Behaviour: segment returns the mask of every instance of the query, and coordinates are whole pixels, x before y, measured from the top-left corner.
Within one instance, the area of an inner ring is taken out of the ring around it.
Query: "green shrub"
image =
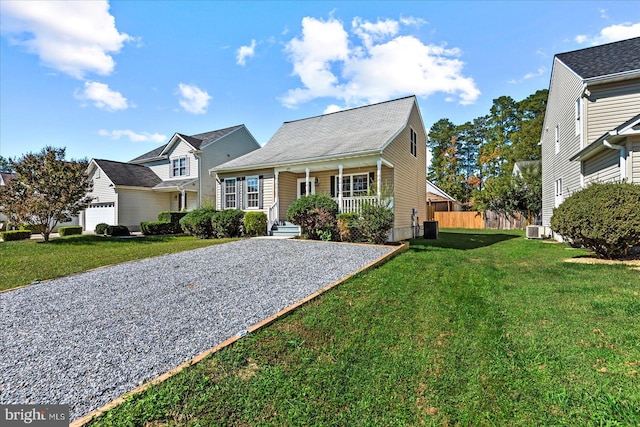
[[[244,214],[245,214],[242,210],[234,209],[227,209],[216,212],[211,219],[213,234],[214,237],[219,238],[240,237],[242,233]]]
[[[267,231],[267,226],[268,220],[267,215],[263,212],[246,212],[244,215],[244,231],[246,235],[251,236],[264,236]]]
[[[175,234],[175,224],[167,222],[161,221],[151,221],[147,222],[141,222],[140,227],[143,234],[148,235],[162,235]]]
[[[196,209],[189,212],[183,217],[181,218],[179,222],[184,232],[202,239],[213,237],[213,232],[211,220],[216,211],[213,207],[208,206]]]
[[[64,226],[58,228],[58,232],[60,236],[81,235],[82,233],[82,226]]]
[[[167,222],[173,225],[171,232],[165,234],[178,234],[183,232],[182,228],[180,225],[180,221],[188,212],[167,211],[163,211],[158,214],[158,222]]]
[[[106,234],[110,236],[129,236],[130,234],[129,228],[123,225],[116,225],[114,226],[108,226]]]
[[[554,209],[550,224],[553,231],[563,236],[575,247],[583,247],[594,252],[600,257],[609,258],[621,258],[629,255],[633,247],[640,245],[640,186],[627,183],[594,183],[570,196],[558,208]]]
[[[318,240],[322,238],[324,240],[337,234],[336,224],[337,224],[336,216],[338,213],[338,205],[331,197],[325,194],[316,194],[303,196],[290,205],[287,211],[287,219],[293,223],[300,226],[303,234],[312,239]]]
[[[32,232],[32,234],[40,234],[44,231],[44,227],[42,225],[30,224],[24,224],[20,226],[21,231],[22,230],[28,230]]]
[[[103,235],[107,233],[107,228],[108,230],[109,225],[105,223],[100,223],[96,225],[95,230],[94,229],[95,234]]]
[[[337,225],[339,237],[341,241],[346,242],[358,242],[362,241],[362,233],[360,229],[360,219],[358,214],[354,212],[350,212],[337,215]]]
[[[378,244],[384,244],[387,240],[390,231],[393,227],[394,217],[393,211],[384,204],[365,202],[362,206],[360,213],[360,217],[358,222],[363,241]]]
[[[30,230],[11,230],[9,231],[0,232],[0,236],[4,242],[9,241],[25,240],[30,238],[32,234]]]

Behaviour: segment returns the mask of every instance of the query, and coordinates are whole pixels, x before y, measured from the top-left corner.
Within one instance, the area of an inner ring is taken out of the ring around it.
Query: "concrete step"
[[[284,221],[279,223],[271,229],[271,235],[277,237],[295,237],[300,236],[301,232],[300,227],[289,222]]]

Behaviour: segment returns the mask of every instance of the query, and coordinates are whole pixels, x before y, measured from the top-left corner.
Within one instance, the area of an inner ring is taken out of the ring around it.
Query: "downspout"
[[[620,180],[624,182],[626,179],[626,148],[623,146],[612,144],[605,139],[603,145],[608,148],[618,150],[620,154],[619,160],[620,174]]]

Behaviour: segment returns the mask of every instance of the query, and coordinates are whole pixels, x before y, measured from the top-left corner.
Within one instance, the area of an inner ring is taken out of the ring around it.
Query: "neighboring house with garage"
[[[396,241],[412,237],[414,230],[413,225],[426,218],[425,180],[426,172],[426,133],[415,95],[399,99],[284,123],[267,143],[261,148],[211,169],[210,172],[216,176],[217,209],[237,208],[247,211],[261,211],[267,214],[269,225],[277,227],[285,222],[287,209],[296,199],[306,194],[327,193],[338,203],[340,212],[357,211],[364,201],[375,202],[386,197],[396,218],[389,240]]]
[[[554,209],[573,193],[595,181],[640,183],[640,37],[559,54],[554,57],[548,100],[541,139],[542,151],[542,195],[543,199],[542,224],[548,227]]]
[[[190,210],[208,203],[215,204],[215,180],[207,172],[210,168],[259,148],[259,144],[243,124],[232,127],[189,136],[177,132],[167,143],[128,162],[94,159],[90,162],[87,173],[94,186],[90,194],[93,198],[89,207],[81,213],[80,220],[85,230],[94,230],[97,223],[106,223],[110,225],[126,225],[131,230],[139,230],[140,222],[157,220],[158,213],[162,211],[175,211]]]

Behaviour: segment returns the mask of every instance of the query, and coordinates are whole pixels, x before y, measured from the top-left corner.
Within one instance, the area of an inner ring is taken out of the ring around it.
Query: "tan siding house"
[[[613,182],[624,181],[640,184],[640,137],[640,37],[556,55],[554,59],[547,106],[541,139],[542,151],[542,179],[543,225],[548,227],[554,209],[573,193],[593,182]]]
[[[395,100],[285,123],[262,148],[210,169],[210,173],[216,177],[218,209],[232,208],[263,211],[267,214],[270,226],[283,223],[289,206],[298,198],[306,194],[326,193],[336,200],[341,212],[357,211],[364,201],[387,200],[394,212],[395,222],[389,240],[398,241],[413,237],[420,219],[426,220],[426,199],[425,188],[426,166],[426,134],[415,96]],[[250,195],[249,189],[253,190],[254,196]]]
[[[211,167],[255,150],[261,147],[243,124],[223,129],[189,136],[177,133],[171,138],[169,142],[126,163],[97,159],[91,161],[87,171],[93,183],[93,188],[90,195],[93,199],[90,205],[81,215],[80,220],[85,230],[94,230],[96,225],[102,222],[111,225],[125,225],[132,231],[140,230],[140,222],[157,220],[158,213],[162,211],[173,211],[192,210],[206,203],[215,204],[215,180],[207,173]]]

